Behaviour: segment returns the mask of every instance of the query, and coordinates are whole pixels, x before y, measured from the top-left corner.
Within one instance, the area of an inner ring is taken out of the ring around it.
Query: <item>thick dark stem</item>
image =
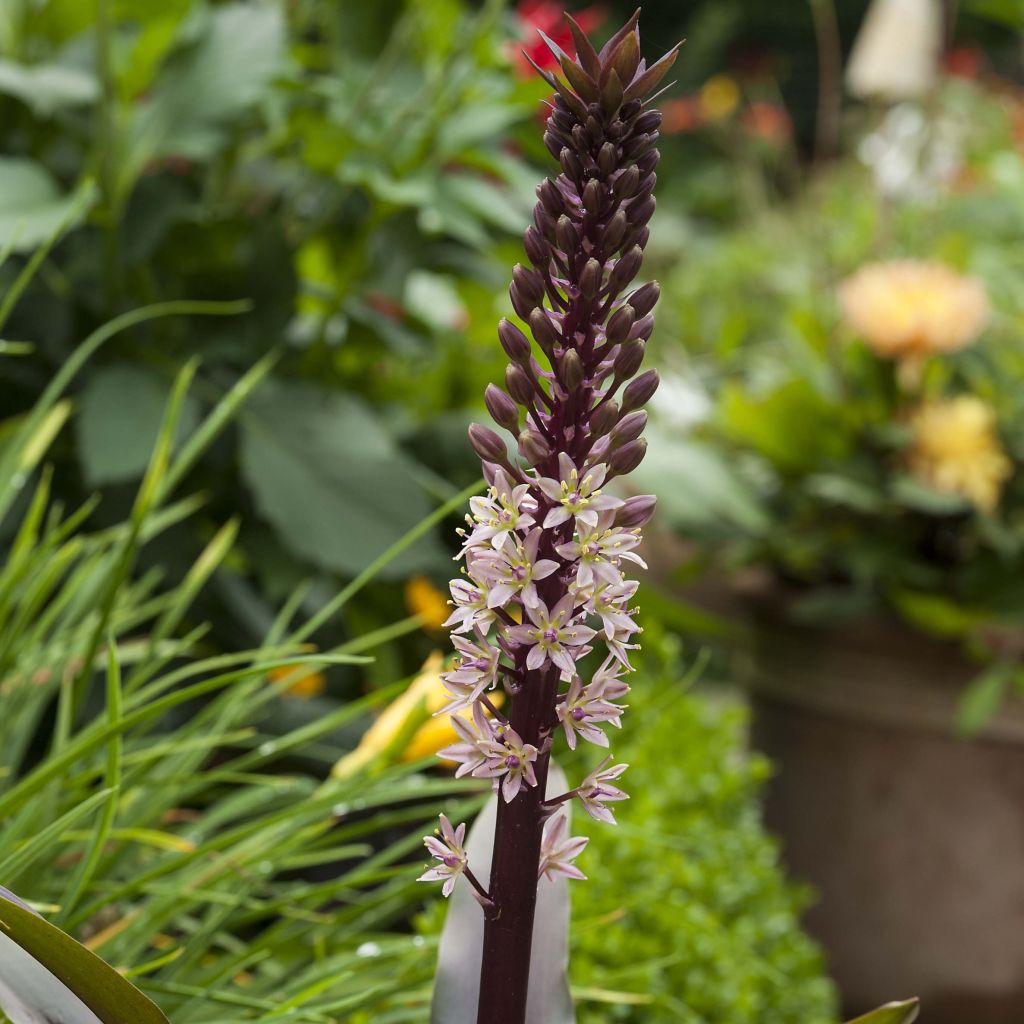
[[[550,754],[542,752],[535,764],[538,786],[524,788],[511,803],[499,797],[489,891],[495,907],[485,909],[485,925],[477,1024],[521,1024],[525,1019],[538,882],[537,873],[545,817],[541,807],[545,793]],[[511,725],[525,741],[542,747],[543,734],[549,727],[558,675],[550,669],[527,673],[524,687],[513,703]]]

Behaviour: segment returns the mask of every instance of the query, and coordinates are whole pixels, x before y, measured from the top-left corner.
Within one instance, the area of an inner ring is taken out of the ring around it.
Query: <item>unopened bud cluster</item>
[[[485,426],[473,424],[468,435],[490,485],[487,494],[472,499],[462,540],[463,574],[450,584],[454,610],[448,621],[459,660],[444,678],[458,741],[439,756],[459,764],[457,774],[491,779],[504,801],[515,801],[538,783],[557,736],[574,749],[579,739],[607,748],[607,726],[619,727],[638,627],[633,602],[638,585],[625,574],[631,564],[645,566],[636,550],[656,504],[653,496],[617,497],[606,487],[638,466],[646,451],[644,407],[658,387],[656,371],[640,372],[660,290],[655,282],[635,286],[654,211],[659,114],[644,103],[676,57],[674,51],[648,69],[641,59],[635,16],[598,54],[570,19],[578,55],[574,60],[549,42],[566,80],[538,69],[556,92],[543,139],[561,172],[543,182],[524,243],[529,264],[514,267],[510,299],[521,326],[502,319],[497,337],[509,360],[503,387],[488,385],[484,400],[494,423],[512,440]],[[625,767],[606,758],[576,789],[540,802],[546,828],[537,873],[583,877],[572,862],[587,840],[564,838],[563,805],[573,797],[596,819],[615,821],[608,805],[627,797],[615,784]],[[459,832],[443,821],[442,842],[432,836],[427,844],[440,862],[423,877],[450,881],[468,870]],[[515,703],[536,686],[551,698],[540,714],[518,721]],[[491,695],[503,687],[514,710],[507,718]],[[469,875],[482,903],[490,899]],[[597,650],[588,673],[580,663]]]

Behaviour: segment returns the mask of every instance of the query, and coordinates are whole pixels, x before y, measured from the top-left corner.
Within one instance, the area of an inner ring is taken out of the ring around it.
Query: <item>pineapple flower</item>
[[[624,682],[607,673],[597,677],[587,686],[578,675],[573,678],[563,699],[556,708],[556,714],[563,727],[569,749],[576,749],[577,735],[599,746],[609,747],[609,739],[600,726],[607,723],[621,729],[621,717],[625,708],[612,702],[611,698],[623,695],[630,688]]]
[[[446,898],[453,890],[458,877],[467,870],[468,860],[463,846],[466,829],[465,822],[454,829],[448,818],[441,813],[439,820],[440,826],[440,837],[433,835],[424,837],[424,843],[432,856],[439,861],[438,865],[430,868],[417,880],[424,881],[434,881],[445,880],[441,891]]]
[[[566,814],[559,814],[548,823],[545,830],[538,871],[538,878],[545,876],[552,880],[559,874],[572,879],[586,880],[586,876],[573,862],[589,842],[589,838],[577,837],[562,838],[567,824]]]
[[[556,71],[538,70],[554,93],[543,141],[559,168],[537,188],[538,201],[523,240],[528,263],[514,267],[509,296],[520,326],[503,318],[497,337],[509,360],[503,386],[488,385],[483,399],[494,422],[511,440],[478,423],[469,428],[469,441],[480,460],[489,490],[471,503],[468,529],[460,530],[462,577],[450,583],[453,610],[447,621],[461,661],[445,678],[457,741],[439,753],[459,765],[457,775],[489,779],[500,793],[489,892],[478,891],[485,906],[484,947],[510,970],[481,982],[480,1011],[525,998],[530,934],[505,924],[522,916],[502,908],[533,906],[538,895],[532,877],[585,877],[573,863],[588,841],[567,836],[567,816],[557,808],[576,798],[596,820],[612,819],[604,803],[627,798],[613,783],[625,768],[605,763],[569,793],[547,794],[548,762],[563,733],[570,748],[579,736],[607,748],[606,728],[621,726],[629,652],[637,647],[636,583],[625,575],[640,559],[641,529],[654,516],[654,496],[620,497],[607,489],[638,466],[646,453],[644,408],[658,389],[658,374],[642,365],[660,292],[656,282],[638,282],[653,213],[661,114],[648,104],[678,49],[649,66],[641,58],[636,14],[598,52],[570,17],[568,23],[578,56],[575,60],[548,39]],[[522,854],[540,849],[536,876],[523,870]],[[583,659],[598,647],[598,670],[585,669]],[[502,689],[509,700],[502,713],[495,704]]]
[[[612,812],[605,804],[629,799],[628,795],[612,783],[620,777],[629,766],[623,763],[607,767],[612,760],[609,755],[586,777],[577,789],[577,795],[587,813],[596,820],[613,824],[617,823]]]
[[[554,505],[546,515],[543,525],[545,529],[554,528],[574,518],[578,529],[583,525],[593,529],[597,526],[599,512],[616,509],[622,506],[623,500],[603,494],[600,488],[608,472],[604,465],[597,465],[588,470],[581,480],[578,469],[566,453],[560,452],[558,458],[560,479],[540,478],[536,485]]]
[[[471,632],[479,628],[486,631],[495,618],[495,613],[489,602],[489,586],[485,583],[460,578],[450,581],[450,591],[455,609],[443,624],[455,633]]]
[[[556,549],[562,556],[577,562],[576,586],[583,590],[600,583],[619,588],[624,582],[620,564],[624,558],[646,568],[646,563],[632,550],[640,544],[640,531],[604,528],[609,520],[605,520],[580,531],[575,541],[560,545]]]
[[[907,456],[909,469],[917,479],[936,490],[965,498],[981,510],[991,513],[998,504],[1003,484],[1012,475],[1013,465],[1001,446],[997,435],[994,411],[976,396],[962,395],[951,399],[928,402],[918,408],[910,417],[912,440]]]
[[[525,542],[518,537],[506,537],[500,550],[480,552],[475,569],[476,574],[488,584],[487,606],[491,609],[504,606],[517,594],[526,607],[535,607],[539,602],[535,582],[545,579],[561,567],[558,561],[537,557],[543,530],[533,529],[526,536]]]
[[[583,624],[575,615],[578,595],[571,593],[565,595],[551,611],[541,602],[536,606],[527,606],[526,611],[531,623],[513,627],[507,630],[508,638],[530,649],[526,659],[526,669],[531,670],[539,669],[549,662],[554,664],[563,672],[570,676],[575,673],[575,661],[583,652],[578,650],[597,634],[595,630]]]
[[[488,540],[495,549],[501,549],[509,537],[518,529],[525,530],[534,524],[533,512],[537,510],[537,503],[529,494],[529,488],[526,483],[513,487],[504,472],[498,468],[494,475],[494,482],[486,495],[470,498],[471,515],[466,515],[466,521],[473,529],[467,537],[464,530],[459,534],[466,537],[462,552],[478,546]]]
[[[456,711],[473,705],[483,692],[495,685],[499,666],[500,650],[492,646],[481,630],[475,630],[478,642],[474,643],[461,635],[453,634],[452,641],[461,658],[454,669],[442,675],[442,680],[452,699],[439,713]]]
[[[534,767],[539,749],[532,744],[523,742],[519,735],[511,727],[501,730],[500,740],[493,740],[486,746],[485,763],[472,771],[473,777],[492,778],[495,790],[500,787],[505,801],[510,802],[519,792],[524,782],[530,786],[536,786],[537,782]]]
[[[868,264],[845,280],[839,288],[839,300],[845,322],[881,357],[914,363],[932,355],[952,352],[967,346],[981,333],[989,318],[989,306],[984,286],[978,279],[962,275],[941,263],[905,260]]]

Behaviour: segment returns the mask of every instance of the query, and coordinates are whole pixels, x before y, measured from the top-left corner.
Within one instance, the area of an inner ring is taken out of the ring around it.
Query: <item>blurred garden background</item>
[[[537,29],[572,47],[556,0],[0,0],[0,881],[129,977],[178,1024],[274,1021],[426,1022],[443,907],[420,885],[421,837],[439,812],[480,807],[480,784],[457,782],[432,755],[452,740],[436,711],[456,525],[480,471],[465,434],[506,361],[495,335],[539,180],[551,170],[539,129],[548,88],[526,61],[551,62]],[[1024,663],[1024,6],[1017,0],[649,0],[642,13],[648,61],[687,39],[664,96],[658,203],[644,275],[663,287],[647,359],[662,375],[636,488],[660,497],[646,544],[642,653],[619,750],[633,783],[617,829],[594,829],[573,903],[571,982],[580,1024],[827,1024],[891,998],[922,995],[927,1024],[1018,1024],[1024,1017]],[[597,40],[629,16],[627,3],[567,6]]]

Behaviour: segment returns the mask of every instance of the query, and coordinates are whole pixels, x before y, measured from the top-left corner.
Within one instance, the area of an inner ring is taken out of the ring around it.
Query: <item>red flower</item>
[[[777,144],[784,142],[791,136],[792,126],[788,113],[779,105],[762,101],[754,101],[744,111],[742,117],[743,126],[749,134],[766,142]]]
[[[522,73],[528,76],[534,74],[527,56],[542,68],[557,68],[557,61],[538,33],[543,32],[572,58],[576,56],[574,43],[565,18],[565,8],[555,0],[520,0],[515,12],[523,24],[525,40],[522,45],[514,48],[513,59]],[[573,14],[583,33],[588,33],[599,26],[605,17],[605,10],[597,6],[591,6]]]

